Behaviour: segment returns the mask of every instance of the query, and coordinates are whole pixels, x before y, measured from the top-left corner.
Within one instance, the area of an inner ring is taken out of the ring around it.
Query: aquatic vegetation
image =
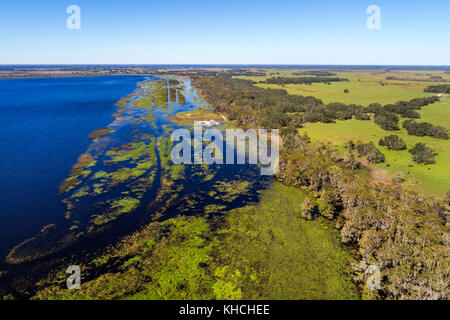
[[[94,174],[93,179],[98,179],[108,177],[108,173],[104,171],[98,171]]]
[[[96,165],[96,161],[89,152],[84,154],[80,155],[76,164],[72,167],[70,176],[60,184],[59,188],[59,192],[64,193],[69,191],[82,182],[77,179],[81,177],[87,176],[92,172],[89,170],[83,170],[89,168],[90,168]]]
[[[96,214],[91,216],[93,217],[92,222],[96,225],[102,225],[110,222],[114,220],[119,216],[123,214],[128,213],[136,209],[140,205],[140,200],[129,197],[116,200],[111,203],[110,208],[113,211],[103,214]]]
[[[168,90],[166,81],[149,81],[141,84],[136,93],[123,100],[126,111],[121,113],[121,119],[110,125],[117,132],[112,139],[98,139],[93,141],[86,153],[82,155],[64,183],[69,184],[64,189],[67,194],[63,202],[68,206],[65,216],[69,221],[66,228],[50,234],[42,235],[17,249],[11,255],[11,260],[31,261],[36,257],[42,257],[80,239],[100,233],[118,224],[118,219],[125,219],[129,216],[146,216],[155,221],[166,215],[170,222],[152,225],[159,231],[143,238],[138,252],[120,257],[109,252],[103,257],[96,256],[92,264],[103,268],[111,262],[124,270],[124,277],[102,275],[102,279],[111,281],[111,287],[117,288],[120,297],[121,287],[136,284],[128,270],[151,265],[149,277],[154,280],[149,282],[146,291],[138,292],[130,287],[126,292],[156,298],[166,295],[180,298],[202,296],[203,292],[208,292],[208,297],[215,297],[212,289],[216,281],[208,275],[213,275],[215,268],[206,271],[203,265],[211,261],[213,244],[209,242],[209,221],[205,218],[173,218],[174,213],[191,215],[196,214],[219,215],[236,200],[240,203],[254,198],[246,194],[253,186],[244,182],[232,183],[232,179],[216,185],[212,180],[219,173],[240,176],[236,173],[229,173],[222,167],[197,166],[193,168],[174,164],[169,160],[173,143],[169,136],[175,125],[167,119],[178,108],[187,108],[171,101],[171,106],[165,105],[167,98],[160,95],[174,92],[179,104],[182,88],[178,87],[174,90]],[[179,296],[171,284],[185,286],[186,280],[189,293],[181,291]],[[216,285],[216,291],[224,296],[229,284]],[[213,197],[207,192],[198,192],[194,185],[208,191],[213,185],[216,192]],[[53,247],[41,246],[41,242],[52,240]],[[175,268],[171,279],[167,278],[167,272]],[[139,102],[143,94],[149,99]],[[210,284],[203,283],[205,278],[210,279]],[[167,257],[159,261],[156,255]],[[190,273],[187,279],[181,271]],[[160,123],[155,123],[156,113]],[[160,241],[169,234],[167,241]],[[163,106],[158,105],[159,100],[163,101]],[[184,234],[190,230],[192,234]],[[213,205],[212,201],[219,202]]]
[[[158,141],[158,145],[159,153],[161,164],[162,167],[166,167],[169,163],[169,160],[171,156],[171,151],[173,146],[173,142],[170,138],[169,136],[162,136]]]
[[[154,152],[154,143],[147,144],[143,142],[133,142],[123,145],[120,150],[115,150],[111,149],[105,154],[111,159],[104,162],[119,162],[131,160],[136,160],[141,157],[145,155],[153,156]]]
[[[213,213],[217,213],[222,211],[227,208],[226,207],[225,205],[218,205],[212,204],[204,207],[204,212],[207,214]]]
[[[171,176],[170,176],[172,180],[177,180],[183,178],[184,170],[185,169],[184,165],[174,165],[169,167],[170,173]]]
[[[358,294],[351,282],[344,274],[349,265],[350,255],[340,244],[330,222],[320,219],[309,221],[299,219],[297,207],[305,197],[304,192],[276,183],[272,189],[265,192],[259,204],[229,211],[223,218],[191,217],[181,216],[161,222],[151,222],[141,230],[127,237],[108,252],[92,261],[92,267],[86,266],[85,273],[90,274],[99,268],[109,268],[107,274],[95,275],[83,284],[81,290],[71,291],[62,289],[53,278],[48,278],[46,287],[36,293],[35,299],[351,299],[358,298]],[[224,206],[205,206],[206,212],[221,211]]]
[[[234,181],[220,181],[215,184],[214,187],[221,195],[214,198],[230,202],[234,201],[238,197],[246,193],[252,183],[248,181],[240,181],[236,180]]]
[[[89,194],[88,191],[89,187],[87,186],[84,187],[76,191],[72,196],[72,197],[77,198],[85,196]]]
[[[89,134],[89,138],[93,140],[106,135],[112,132],[114,132],[114,130],[110,129],[97,129]]]

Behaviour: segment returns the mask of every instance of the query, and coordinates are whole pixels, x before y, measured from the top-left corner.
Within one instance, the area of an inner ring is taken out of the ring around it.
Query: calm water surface
[[[63,220],[65,207],[57,193],[58,186],[65,178],[80,154],[84,152],[91,141],[87,136],[94,130],[105,127],[112,122],[111,114],[116,110],[114,103],[124,96],[134,91],[137,83],[145,78],[140,76],[109,76],[105,77],[41,79],[22,79],[0,80],[0,259],[2,260],[12,246],[36,234],[44,225]]]

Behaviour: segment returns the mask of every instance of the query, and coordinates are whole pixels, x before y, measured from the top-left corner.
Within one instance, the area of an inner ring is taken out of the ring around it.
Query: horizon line
[[[259,64],[247,63],[188,63],[184,64],[176,63],[156,63],[152,64],[146,63],[75,63],[6,63],[0,63],[0,66],[190,66],[260,66],[299,66],[320,66],[339,67],[343,66],[364,67],[450,67],[450,65],[434,64],[436,65],[430,64],[294,64],[272,63],[263,63]]]

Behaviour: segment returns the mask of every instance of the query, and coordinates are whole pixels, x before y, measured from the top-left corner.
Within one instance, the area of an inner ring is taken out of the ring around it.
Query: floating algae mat
[[[173,144],[170,138],[171,132],[180,126],[169,119],[180,112],[187,112],[206,106],[200,100],[187,79],[149,77],[139,84],[136,90],[116,103],[117,111],[113,114],[114,120],[107,128],[99,128],[90,134],[91,144],[72,167],[65,180],[60,183],[59,191],[66,207],[64,224],[54,224],[43,227],[40,233],[13,248],[7,256],[7,262],[15,264],[30,261],[53,254],[75,243],[86,240],[87,247],[92,245],[90,239],[101,236],[105,241],[116,239],[118,235],[125,235],[146,221],[180,215],[213,214],[226,208],[230,209],[258,200],[258,190],[269,183],[269,178],[261,179],[257,166],[217,166],[198,165],[192,166],[174,165],[169,158]]]

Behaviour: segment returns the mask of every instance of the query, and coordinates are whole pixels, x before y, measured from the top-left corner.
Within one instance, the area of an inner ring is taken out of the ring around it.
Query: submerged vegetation
[[[152,222],[140,231],[126,238],[116,246],[84,268],[86,274],[95,273],[96,268],[106,267],[111,271],[84,283],[81,291],[68,291],[58,285],[47,286],[35,295],[35,299],[358,299],[356,288],[345,275],[349,270],[351,257],[347,250],[342,248],[335,234],[331,230],[333,225],[322,219],[308,222],[299,218],[299,209],[297,205],[304,197],[304,192],[276,183],[271,189],[263,193],[261,201],[256,205],[250,205],[227,212],[218,208],[223,215],[203,215],[192,217],[181,216],[161,222]]]

